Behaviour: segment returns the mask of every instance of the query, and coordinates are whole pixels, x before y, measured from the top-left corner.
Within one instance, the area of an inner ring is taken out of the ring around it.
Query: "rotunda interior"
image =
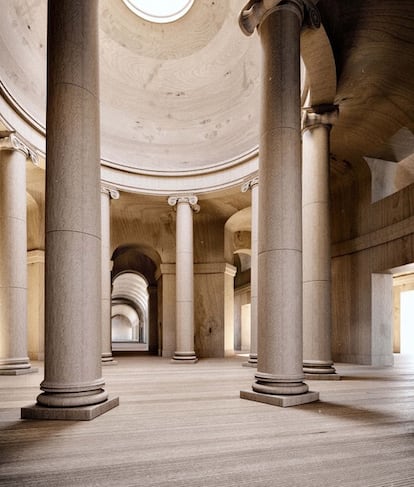
[[[120,275],[132,296],[137,275],[146,283],[149,303],[145,310],[145,345],[150,352],[171,358],[176,348],[176,296],[177,208],[168,204],[168,196],[196,195],[198,208],[193,214],[194,346],[197,357],[222,357],[250,349],[250,315],[241,309],[251,301],[252,219],[263,220],[262,207],[253,215],[251,190],[242,191],[242,186],[260,173],[261,127],[265,106],[272,104],[272,112],[284,111],[262,95],[263,54],[258,30],[248,37],[242,34],[238,18],[246,2],[239,0],[197,0],[185,3],[182,17],[158,22],[140,17],[122,0],[101,0],[98,7],[99,41],[100,183],[120,196],[110,199],[109,241],[113,291]],[[358,1],[320,0],[315,3],[321,22],[320,28],[302,28],[300,93],[303,131],[311,117],[336,113],[329,121],[329,228],[317,231],[329,233],[331,313],[331,351],[333,361],[383,365],[392,363],[392,354],[400,350],[399,293],[411,288],[413,221],[414,144],[413,127],[414,70],[413,41],[414,4],[408,1]],[[0,133],[4,139],[15,133],[30,152],[26,165],[28,305],[28,355],[35,360],[44,358],[45,174],[47,170],[47,2],[43,0],[14,0],[1,2],[0,35]],[[125,326],[132,327],[144,309],[125,292],[122,298],[111,296]],[[259,294],[266,292],[258,275]]]

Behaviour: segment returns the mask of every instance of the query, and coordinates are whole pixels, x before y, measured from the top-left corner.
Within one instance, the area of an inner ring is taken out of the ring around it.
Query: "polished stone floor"
[[[40,369],[38,373],[21,376],[0,376],[0,486],[33,487],[75,486],[202,487],[296,487],[414,487],[414,357],[395,356],[395,367],[382,369],[364,366],[337,365],[337,369],[343,377],[341,381],[309,381],[312,390],[320,391],[320,402],[289,408],[282,408],[240,399],[239,390],[251,387],[254,369],[240,366],[244,358],[201,360],[195,365],[172,365],[169,360],[145,356],[123,356],[117,358],[119,365],[103,367],[103,372],[110,394],[120,396],[120,406],[89,422],[20,420],[20,408],[34,402],[43,373],[41,363],[35,363]]]

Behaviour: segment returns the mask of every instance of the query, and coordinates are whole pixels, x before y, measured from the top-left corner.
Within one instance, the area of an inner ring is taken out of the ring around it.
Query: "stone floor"
[[[20,420],[20,408],[34,402],[43,374],[42,363],[36,363],[40,372],[16,377],[0,376],[0,486],[33,487],[75,486],[240,487],[244,486],[299,487],[385,487],[414,486],[414,357],[396,357],[395,367],[383,369],[363,366],[336,365],[343,377],[341,381],[309,381],[312,390],[320,392],[320,402],[289,408],[281,408],[238,398],[239,390],[251,387],[254,369],[240,366],[244,358],[201,360],[195,365],[175,365],[164,359],[145,356],[117,357],[118,365],[103,367],[108,393],[120,396],[120,406],[89,422]]]

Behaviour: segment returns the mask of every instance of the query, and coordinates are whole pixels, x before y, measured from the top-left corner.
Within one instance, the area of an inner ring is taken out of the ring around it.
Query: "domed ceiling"
[[[260,48],[257,36],[248,39],[242,34],[238,25],[238,17],[245,0],[197,0],[183,18],[169,23],[155,23],[144,20],[136,15],[120,0],[101,0],[99,4],[100,12],[100,41],[101,155],[107,164],[134,172],[174,174],[209,171],[235,163],[256,150],[258,142],[259,117],[258,86],[260,66]],[[46,0],[13,0],[2,3],[2,15],[0,19],[0,48],[3,52],[0,67],[0,78],[4,89],[35,123],[44,128],[46,99]]]

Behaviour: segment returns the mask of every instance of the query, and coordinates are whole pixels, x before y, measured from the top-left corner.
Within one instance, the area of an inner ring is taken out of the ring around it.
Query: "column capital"
[[[280,9],[287,9],[295,12],[298,16],[301,24],[305,23],[311,28],[316,29],[320,27],[321,21],[319,12],[312,0],[250,0],[243,9],[239,17],[239,25],[244,34],[248,36],[252,35],[254,31],[263,21],[267,16]]]
[[[253,189],[253,187],[254,187],[259,184],[259,178],[260,177],[256,176],[251,179],[244,182],[241,188],[241,192],[245,193],[246,192]]]
[[[200,207],[198,204],[198,200],[197,196],[190,194],[186,194],[184,195],[173,195],[168,197],[168,204],[173,207],[175,207],[179,203],[186,203],[190,205],[193,210],[197,213],[200,211]]]
[[[101,193],[106,194],[108,195],[110,199],[119,199],[120,195],[119,191],[117,189],[103,185],[101,185]]]
[[[319,105],[312,107],[304,108],[302,116],[302,131],[309,130],[322,126],[324,126],[330,129],[336,121],[338,117],[339,111],[338,106],[334,105]]]
[[[13,133],[9,133],[9,134],[0,138],[0,151],[4,150],[7,151],[19,151],[25,155],[26,159],[30,159],[35,166],[39,166],[39,158],[35,151],[31,148],[25,143],[17,136]]]

